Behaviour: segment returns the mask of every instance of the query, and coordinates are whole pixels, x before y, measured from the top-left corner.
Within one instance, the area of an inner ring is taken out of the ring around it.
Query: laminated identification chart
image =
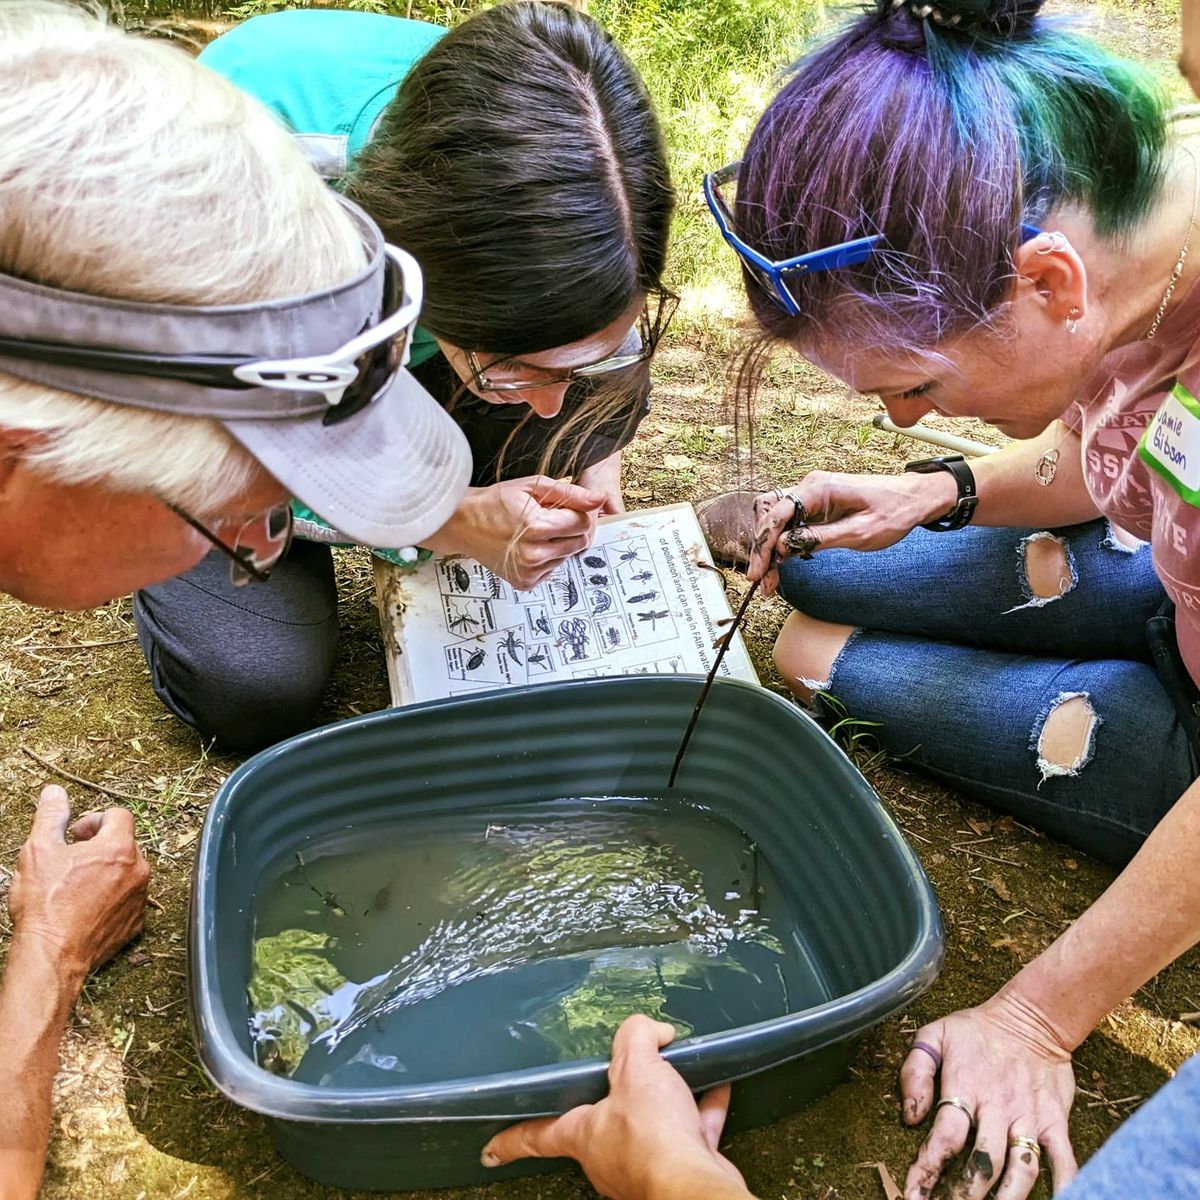
[[[393,702],[398,705],[495,688],[554,680],[637,673],[707,673],[716,655],[713,641],[727,632],[731,613],[719,574],[696,564],[709,562],[709,553],[691,505],[677,504],[602,519],[592,548],[563,563],[553,575],[532,590],[520,592],[478,562],[456,555],[438,557],[407,571],[376,560],[376,584],[386,644]],[[739,634],[734,637],[720,674],[758,683]]]

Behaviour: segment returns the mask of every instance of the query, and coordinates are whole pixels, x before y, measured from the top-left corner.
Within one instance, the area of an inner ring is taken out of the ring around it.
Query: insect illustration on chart
[[[579,618],[560,622],[558,630],[560,636],[570,649],[571,653],[571,661],[578,661],[587,657],[587,647],[590,639],[588,626],[586,622]]]
[[[651,629],[655,628],[658,621],[664,620],[670,617],[670,610],[648,610],[646,611],[639,611],[637,615],[639,622],[650,624]]]
[[[447,620],[447,626],[453,632],[466,635],[477,630],[481,627],[481,622],[468,610],[454,608]]]
[[[485,569],[486,580],[488,589],[490,594],[493,599],[499,599],[503,594],[503,582],[494,572]]]
[[[621,631],[617,626],[610,625],[605,627],[604,634],[606,644],[611,648],[618,648],[623,642],[623,636]]]
[[[598,591],[592,594],[593,610],[594,615],[600,615],[612,608],[613,603],[611,595],[607,592],[603,591]]]
[[[619,557],[619,562],[624,563],[637,564],[642,562],[641,552],[636,546],[632,546],[622,551]]]
[[[552,632],[549,620],[544,613],[536,617],[534,623],[538,630],[548,635]]]
[[[451,565],[450,572],[454,586],[461,592],[468,592],[471,582],[468,572],[460,563],[456,562]]]
[[[627,602],[631,604],[645,603],[653,601],[657,598],[659,593],[653,590],[628,597]]]
[[[578,588],[573,579],[569,577],[565,579],[550,579],[550,586],[556,593],[560,599],[561,607],[566,610],[570,610],[577,605],[579,598]]]
[[[500,642],[500,648],[515,664],[524,665],[521,654],[524,649],[524,643],[517,638],[516,631],[509,629]]]
[[[608,586],[609,582],[609,579],[607,575],[593,574],[588,577],[588,582],[595,586]]]
[[[484,663],[487,657],[486,649],[480,648],[470,654],[465,661],[464,666],[466,671],[474,671],[480,668]]]
[[[598,555],[593,554],[584,556],[583,561],[584,565],[590,568],[597,569],[603,569],[608,566],[604,558]]]
[[[654,576],[653,572],[649,570],[645,570],[631,575],[630,578],[635,581],[642,583],[644,583],[652,579]]]
[[[527,662],[530,667],[535,667],[543,671],[549,671],[553,668],[548,649],[539,646],[535,646],[527,651]]]

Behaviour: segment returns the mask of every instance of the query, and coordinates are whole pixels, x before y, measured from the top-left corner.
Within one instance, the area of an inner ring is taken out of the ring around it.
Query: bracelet
[[[954,478],[957,486],[957,496],[955,504],[945,515],[933,521],[922,523],[921,527],[934,532],[946,532],[961,529],[971,521],[978,503],[977,489],[972,469],[962,455],[949,455],[914,461],[906,464],[903,471],[924,474],[947,470]]]

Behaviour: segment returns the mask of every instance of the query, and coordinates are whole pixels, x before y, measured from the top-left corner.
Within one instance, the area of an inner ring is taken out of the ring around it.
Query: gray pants
[[[185,575],[137,592],[134,598],[135,623],[155,692],[170,710],[205,737],[230,750],[254,751],[309,727],[329,681],[337,650],[337,595],[331,551],[325,546],[297,540],[266,581],[235,589],[229,581],[229,560],[215,551]]]

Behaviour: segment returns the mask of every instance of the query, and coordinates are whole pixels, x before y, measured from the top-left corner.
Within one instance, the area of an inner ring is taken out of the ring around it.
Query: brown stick
[[[21,743],[20,750],[48,770],[72,782],[84,787],[115,798],[140,804],[146,803],[145,797],[137,796],[108,787],[74,774],[52,763],[39,755],[27,746]]]
[[[703,706],[725,655],[733,638],[738,630],[752,600],[758,589],[761,580],[755,580],[747,591],[710,669],[676,754],[668,782],[668,788],[673,788],[683,758],[690,741]]]

